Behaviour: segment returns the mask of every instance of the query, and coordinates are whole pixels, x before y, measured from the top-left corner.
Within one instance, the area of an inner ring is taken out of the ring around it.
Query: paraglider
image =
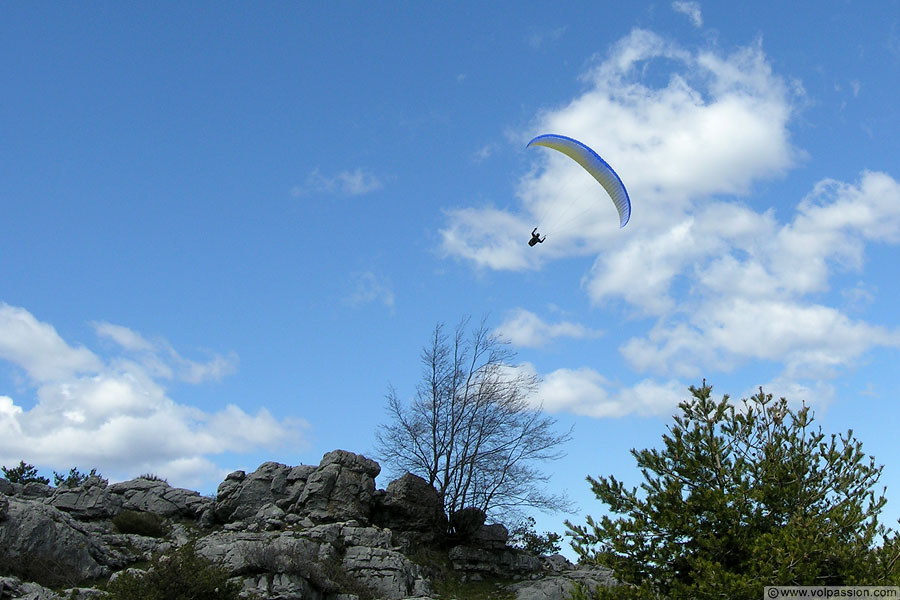
[[[555,134],[544,134],[536,137],[527,144],[526,148],[534,146],[542,146],[556,150],[571,158],[600,183],[611,199],[618,213],[620,221],[620,229],[628,223],[631,213],[631,202],[627,191],[621,179],[608,163],[593,150],[581,142],[566,136]],[[528,244],[532,246],[544,241],[538,237],[536,227]]]
[[[538,243],[543,243],[546,238],[546,235],[542,238],[537,231],[537,227],[536,226],[532,232],[532,236],[528,243],[529,243],[529,246],[534,246]]]

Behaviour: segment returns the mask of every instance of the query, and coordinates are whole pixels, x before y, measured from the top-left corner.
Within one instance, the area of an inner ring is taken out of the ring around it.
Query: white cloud
[[[490,208],[482,209],[464,209],[448,210],[449,226],[440,232],[442,243],[441,247],[444,255],[461,258],[473,261],[478,267],[499,270],[520,270],[536,264],[537,258],[535,254],[525,252],[530,231],[528,222],[505,211]]]
[[[107,475],[136,476],[139,472],[154,471],[171,478],[184,478],[184,484],[214,481],[222,473],[210,469],[212,455],[287,444],[303,444],[300,432],[305,424],[298,420],[278,422],[264,407],[252,415],[233,405],[211,413],[173,400],[161,383],[175,377],[191,383],[219,376],[233,369],[233,360],[216,358],[207,363],[196,363],[182,358],[164,341],[151,341],[124,327],[103,323],[94,324],[99,336],[117,343],[120,352],[106,360],[82,347],[73,348],[48,324],[39,321],[25,309],[1,305],[0,310],[0,357],[30,375],[35,396],[30,408],[6,396],[0,396],[0,463],[9,464],[22,460],[63,471],[74,465],[96,467]]]
[[[841,295],[844,301],[847,310],[851,312],[856,312],[860,311],[866,306],[871,304],[875,299],[877,288],[869,285],[862,281],[858,281],[854,287],[841,290]]]
[[[354,274],[351,278],[352,291],[344,298],[344,302],[351,306],[358,306],[378,302],[389,308],[394,306],[395,298],[391,283],[388,279],[373,272],[368,271]]]
[[[778,378],[746,391],[742,398],[746,398],[758,394],[760,386],[765,394],[770,394],[775,398],[784,398],[788,400],[789,404],[796,409],[805,404],[816,409],[827,407],[835,398],[835,387],[827,382],[814,380],[805,382],[792,378],[778,377]]]
[[[631,366],[640,371],[697,376],[701,369],[730,370],[749,361],[766,361],[783,364],[785,377],[831,377],[841,368],[854,364],[870,349],[881,346],[900,347],[900,331],[850,318],[840,310],[812,300],[809,296],[827,291],[833,270],[861,270],[866,242],[898,243],[900,234],[900,183],[881,173],[864,172],[856,185],[827,180],[815,186],[813,193],[800,202],[794,220],[781,226],[768,214],[754,216],[746,207],[715,203],[700,213],[691,225],[691,236],[708,241],[702,251],[691,256],[683,271],[693,282],[690,296],[670,302],[676,306],[668,312],[659,312],[660,320],[648,334],[630,339],[621,349]],[[614,293],[634,302],[633,291],[608,287],[603,294]],[[645,310],[654,308],[642,300]]]
[[[293,196],[298,197],[305,196],[313,193],[336,194],[344,196],[356,196],[363,195],[380,190],[384,187],[384,181],[366,169],[358,168],[351,170],[343,170],[332,176],[323,175],[317,167],[308,174],[304,183],[293,188],[291,192]]]
[[[525,139],[535,132],[553,132],[575,136],[599,152],[619,173],[629,190],[634,206],[631,223],[620,232],[612,205],[599,186],[572,161],[548,149],[537,149],[530,155],[539,167],[521,180],[517,192],[521,204],[516,211],[486,207],[448,210],[447,223],[441,232],[441,249],[448,255],[470,261],[480,267],[501,270],[522,270],[538,267],[543,262],[571,255],[598,254],[630,244],[636,255],[640,246],[659,245],[658,235],[671,235],[671,225],[690,219],[695,203],[716,194],[747,194],[755,181],[777,177],[797,162],[802,154],[791,145],[787,124],[792,113],[792,87],[773,73],[759,44],[725,55],[710,51],[690,51],[646,30],[635,30],[614,45],[609,54],[584,75],[588,90],[562,107],[542,113]],[[534,223],[550,238],[537,253],[524,243]],[[665,260],[651,277],[666,279],[674,266]],[[659,66],[669,69],[665,76],[651,76]],[[563,227],[553,232],[552,221],[558,221]]]
[[[807,386],[804,380],[829,378],[860,361],[871,348],[900,345],[900,330],[850,317],[829,302],[833,273],[862,271],[868,244],[900,244],[900,183],[885,173],[863,171],[856,183],[824,179],[790,211],[788,198],[747,197],[758,182],[779,177],[805,157],[792,143],[788,126],[803,96],[802,87],[775,74],[759,42],[728,54],[715,50],[691,50],[644,30],[633,30],[585,74],[586,91],[565,104],[542,112],[522,141],[536,133],[551,132],[573,135],[599,151],[619,173],[630,192],[634,208],[630,224],[619,231],[613,207],[592,179],[564,156],[543,148],[532,155],[536,167],[519,181],[516,208],[474,207],[449,210],[442,233],[442,251],[484,269],[526,270],[563,257],[588,254],[597,257],[581,283],[594,305],[622,299],[631,313],[655,318],[654,326],[626,341],[619,349],[631,368],[652,377],[698,377],[755,363],[776,366],[780,387]],[[588,370],[560,370],[547,377],[546,386],[554,405],[589,414],[616,414],[618,402],[598,373]],[[515,332],[526,346],[547,335],[546,323],[522,318]],[[564,231],[550,232],[540,217],[565,209],[576,216]],[[549,241],[535,250],[524,243],[536,222]],[[700,6],[683,3],[679,7],[689,14]],[[851,297],[865,300],[865,288],[859,288]]]
[[[623,355],[636,370],[687,376],[699,376],[700,369],[726,371],[751,360],[778,362],[784,365],[786,375],[794,377],[827,377],[833,375],[834,369],[850,365],[866,351],[877,346],[900,346],[900,331],[893,331],[851,319],[831,307],[773,300],[740,298],[720,301],[709,300],[687,319],[662,322],[645,337],[631,338],[621,349]]]
[[[615,385],[594,369],[584,367],[576,369],[558,369],[543,377],[535,397],[548,412],[566,412],[598,418],[612,418],[635,414],[645,416],[667,416],[674,414],[679,402],[685,399],[686,386],[674,380],[661,383],[646,378],[628,389]]]
[[[683,14],[687,16],[695,27],[701,27],[703,23],[700,4],[698,2],[678,0],[672,3],[672,7],[675,11]]]
[[[98,357],[84,347],[72,347],[66,344],[51,325],[40,322],[24,309],[0,303],[0,358],[14,363],[24,370],[33,381],[41,382],[55,380],[73,373],[79,373],[95,370],[100,364]]]
[[[541,48],[546,44],[555,42],[562,38],[566,31],[566,26],[560,26],[547,30],[543,30],[531,34],[528,38],[528,42],[529,46],[536,50]]]
[[[519,308],[510,312],[502,324],[497,327],[496,332],[499,336],[517,346],[537,348],[543,346],[553,339],[561,337],[576,338],[586,338],[599,337],[602,333],[588,328],[580,324],[564,321],[556,323],[548,323],[532,312]]]
[[[492,143],[488,143],[483,146],[476,151],[474,155],[474,161],[477,163],[481,163],[485,161],[493,155],[496,149],[496,145]]]
[[[143,368],[155,376],[167,379],[175,379],[191,383],[201,383],[205,381],[218,381],[237,370],[238,357],[232,353],[227,356],[215,355],[205,362],[194,361],[183,357],[165,340],[149,340],[129,328],[104,322],[95,322],[93,325],[98,336],[114,342],[124,351],[130,355],[129,360],[137,360]]]

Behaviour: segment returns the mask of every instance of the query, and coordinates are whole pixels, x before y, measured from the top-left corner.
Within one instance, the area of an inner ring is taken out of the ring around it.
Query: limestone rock
[[[477,508],[459,510],[449,522],[437,492],[424,479],[408,474],[388,484],[386,491],[374,489],[379,464],[359,454],[338,450],[325,454],[318,466],[289,466],[274,462],[264,463],[251,473],[234,471],[220,484],[215,500],[146,477],[109,485],[100,477],[90,477],[81,486],[52,488],[41,484],[14,484],[0,478],[0,568],[38,580],[34,583],[0,576],[0,596],[36,600],[90,599],[103,593],[87,587],[55,592],[41,586],[50,585],[57,590],[91,578],[126,572],[138,561],[193,543],[197,552],[226,570],[245,592],[269,600],[358,600],[362,597],[396,600],[415,598],[426,600],[432,589],[429,579],[441,570],[417,565],[406,554],[422,549],[422,557],[445,556],[463,580],[493,577],[532,579],[510,588],[520,600],[554,600],[565,597],[577,582],[587,587],[615,584],[608,572],[597,567],[576,569],[562,556],[540,558],[507,545],[509,534],[503,525],[484,525],[485,513]],[[112,520],[124,510],[153,514],[166,520],[165,538],[120,532]]]
[[[454,569],[466,573],[471,579],[483,579],[489,577],[503,576],[512,578],[523,577],[539,572],[541,568],[541,560],[532,554],[516,548],[490,549],[466,545],[461,545],[450,549],[449,557]]]
[[[475,507],[468,507],[457,511],[449,516],[450,526],[456,538],[460,540],[466,540],[472,536],[484,525],[486,518],[484,511]]]
[[[515,600],[568,600],[577,583],[587,590],[593,591],[601,587],[612,587],[619,584],[613,577],[611,570],[600,566],[583,566],[556,575],[514,584],[507,588],[516,594]]]
[[[248,476],[242,470],[230,473],[218,489],[215,505],[215,517],[219,522],[226,523],[242,520],[253,516],[265,505],[272,504],[283,510],[294,504],[300,496],[311,473],[315,471],[315,467],[307,466],[290,467],[276,462],[266,462]]]
[[[312,521],[316,523],[357,520],[368,524],[375,490],[375,477],[381,472],[378,463],[361,455],[341,450],[337,450],[325,454],[319,466],[309,477],[294,511],[309,517]]]
[[[250,575],[263,572],[296,574],[309,579],[316,579],[313,571],[323,555],[328,555],[328,551],[320,552],[321,544],[296,532],[234,532],[222,531],[205,536],[197,542],[196,551],[201,555],[224,568],[232,575]]]
[[[0,576],[0,599],[14,598],[21,600],[60,600],[60,596],[51,590],[33,582],[24,582],[15,577]]]
[[[141,478],[131,480],[110,485],[107,489],[110,494],[121,498],[122,509],[149,512],[164,517],[199,518],[204,511],[212,506],[213,500],[201,496],[198,492],[181,488],[174,488],[164,481]]]
[[[409,547],[435,544],[447,534],[448,520],[438,493],[424,478],[408,473],[389,483],[385,491],[376,492],[374,499],[372,521],[379,526],[391,529]]]
[[[502,549],[506,547],[509,536],[507,528],[501,524],[493,524],[489,525],[484,525],[475,532],[470,538],[469,543],[475,546],[491,550]]]
[[[122,503],[121,497],[110,494],[107,490],[106,486],[94,481],[92,485],[85,485],[73,488],[60,487],[45,501],[50,505],[69,514],[78,519],[92,519],[111,518],[121,511]]]
[[[96,539],[85,531],[73,518],[59,510],[38,500],[25,497],[8,498],[7,518],[0,523],[0,563],[5,562],[10,569],[15,566],[56,585],[72,584],[85,579],[108,575],[110,570],[100,562],[107,554]]]
[[[418,595],[430,592],[430,584],[419,574],[419,567],[411,562],[401,553],[390,549],[361,546],[348,547],[342,559],[342,568],[364,588],[373,592],[378,599],[397,600],[413,595]]]
[[[243,578],[241,582],[242,586],[241,594],[245,596],[278,600],[326,600],[326,593],[316,589],[303,577],[296,575],[281,573],[266,573]]]
[[[12,484],[15,485],[21,485],[21,490],[20,494],[25,497],[44,498],[51,496],[54,492],[54,488],[39,482],[30,482],[23,485],[21,484]]]

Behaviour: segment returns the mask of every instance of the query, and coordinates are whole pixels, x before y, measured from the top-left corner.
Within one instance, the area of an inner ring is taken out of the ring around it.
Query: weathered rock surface
[[[212,508],[214,503],[212,499],[202,497],[198,492],[181,488],[174,488],[164,481],[140,478],[111,485],[107,489],[117,503],[116,498],[121,498],[122,509],[148,512],[165,517],[175,517],[193,519],[199,518],[205,510]]]
[[[375,489],[375,478],[380,472],[380,467],[377,462],[360,455],[341,450],[336,450],[325,454],[318,468],[309,477],[295,507],[296,512],[304,514],[314,522],[344,521],[354,519],[364,522],[369,521]]]
[[[470,545],[460,545],[452,548],[449,552],[449,558],[455,570],[466,573],[472,579],[485,579],[493,577],[524,577],[541,571],[542,565],[540,558],[521,549],[506,547],[502,549],[486,548]]]
[[[84,600],[104,594],[94,588],[72,588],[56,593],[44,586],[62,588],[98,578],[114,577],[157,553],[167,553],[192,541],[196,552],[225,569],[243,588],[244,595],[276,600],[352,600],[362,597],[395,600],[414,598],[429,600],[439,568],[416,565],[406,554],[421,550],[444,553],[463,580],[497,577],[528,579],[512,587],[518,600],[563,600],[577,581],[588,588],[612,582],[608,572],[596,569],[576,569],[562,557],[540,558],[507,545],[509,534],[503,525],[484,525],[484,513],[476,509],[457,512],[452,536],[437,492],[424,479],[408,474],[390,483],[385,491],[374,489],[380,465],[361,455],[338,450],[325,454],[318,466],[291,466],[269,461],[250,474],[236,470],[220,484],[215,499],[203,497],[194,491],[171,487],[164,481],[142,478],[110,485],[96,476],[73,488],[14,484],[0,478],[0,599],[61,600],[70,596]],[[143,515],[166,521],[164,538],[117,531],[121,518]]]
[[[215,516],[218,521],[224,523],[242,520],[255,515],[262,507],[271,504],[283,510],[296,503],[309,477],[317,468],[312,466],[302,466],[292,467],[274,462],[268,462],[263,464],[255,471],[249,475],[242,471],[237,471],[228,475],[223,483],[219,485],[215,506]]]
[[[564,571],[557,575],[547,576],[537,579],[514,584],[509,588],[516,593],[516,600],[561,600],[569,597],[576,585],[580,585],[586,590],[593,591],[601,587],[611,587],[617,585],[611,570],[598,566],[590,566]]]
[[[438,492],[423,478],[408,473],[391,482],[384,491],[378,490],[373,499],[372,521],[378,525],[390,529],[408,548],[416,543],[427,545],[436,543],[446,534],[448,523]]]
[[[58,584],[75,583],[86,579],[109,575],[110,569],[104,564],[111,553],[93,536],[73,518],[58,509],[32,497],[18,497],[6,497],[7,506],[5,519],[0,522],[0,567],[10,570],[17,567],[27,573],[46,574],[46,579]]]
[[[89,600],[107,597],[106,593],[93,588],[72,588],[66,589],[59,593],[33,582],[24,582],[15,577],[0,576],[0,600],[12,599],[27,600]]]

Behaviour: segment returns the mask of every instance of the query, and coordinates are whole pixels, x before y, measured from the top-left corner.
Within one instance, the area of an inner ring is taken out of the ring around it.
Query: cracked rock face
[[[219,485],[215,505],[215,516],[218,521],[225,523],[242,520],[254,515],[264,506],[272,504],[283,510],[288,508],[296,502],[305,486],[310,474],[315,471],[316,467],[304,465],[293,467],[274,462],[262,463],[257,470],[248,475],[242,471],[237,471],[228,475],[223,483]]]
[[[74,519],[62,511],[39,500],[27,497],[6,497],[5,517],[0,523],[0,564],[7,568],[18,567],[26,572],[33,571],[37,573],[45,572],[50,580],[61,584],[110,575],[110,569],[104,563],[109,553],[87,530]]]
[[[408,474],[390,483],[385,491],[374,489],[380,465],[361,455],[337,449],[324,455],[318,466],[290,466],[268,461],[251,473],[231,472],[220,485],[215,499],[156,480],[140,478],[110,485],[102,478],[92,477],[76,488],[13,484],[0,478],[0,597],[52,600],[100,598],[103,593],[93,588],[73,588],[57,593],[43,586],[62,588],[95,578],[116,577],[158,554],[165,554],[193,540],[196,552],[226,570],[243,588],[244,595],[276,600],[348,600],[365,596],[388,600],[427,599],[432,590],[429,570],[414,563],[406,554],[417,549],[450,549],[448,557],[465,580],[497,575],[530,578],[547,575],[513,590],[519,600],[555,600],[564,598],[576,580],[588,586],[604,582],[603,573],[577,571],[566,560],[543,561],[506,545],[508,534],[503,525],[483,525],[483,513],[473,510],[458,515],[456,528],[467,532],[464,540],[448,537],[448,521],[436,491],[424,479]],[[165,525],[155,537],[116,529],[125,510],[129,517],[145,516]]]

